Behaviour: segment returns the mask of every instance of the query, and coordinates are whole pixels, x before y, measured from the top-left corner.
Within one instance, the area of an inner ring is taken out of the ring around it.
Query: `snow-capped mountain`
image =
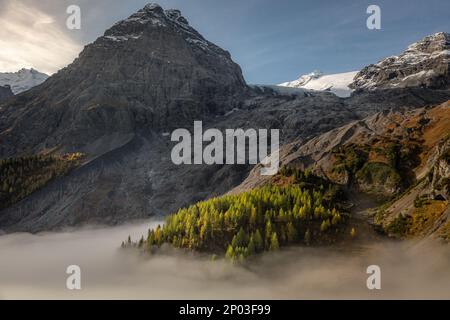
[[[309,74],[302,76],[298,79],[290,82],[286,82],[279,85],[284,87],[301,88],[310,90],[329,91],[340,97],[349,97],[352,91],[357,89],[368,90],[392,88],[417,87],[425,87],[437,89],[442,88],[448,88],[450,85],[449,77],[450,71],[450,34],[444,32],[440,32],[435,34],[428,36],[417,42],[410,45],[404,52],[397,56],[388,57],[375,64],[367,66],[358,72],[354,71],[345,73],[326,75],[319,71],[315,71]]]
[[[16,94],[26,91],[44,82],[49,76],[34,69],[26,69],[24,68],[16,72],[0,73],[0,86],[9,85],[13,93]]]
[[[379,63],[370,65],[361,70],[350,87],[356,89],[366,89],[371,90],[381,88],[416,87],[443,88],[447,88],[450,84],[449,77],[450,55],[450,34],[444,32],[441,32],[428,36],[417,42],[412,44],[401,54],[397,56],[393,56],[383,59]]]
[[[307,75],[303,75],[298,79],[290,82],[286,82],[278,85],[283,87],[300,88],[310,90],[323,91],[327,91],[331,92],[340,97],[349,97],[352,91],[349,87],[358,71],[349,72],[337,74],[325,75],[319,71],[315,71]]]

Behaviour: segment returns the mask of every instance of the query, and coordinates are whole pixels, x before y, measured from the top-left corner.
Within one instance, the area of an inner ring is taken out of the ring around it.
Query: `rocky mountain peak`
[[[370,65],[362,69],[356,76],[350,87],[354,89],[358,89],[369,90],[391,88],[414,87],[425,87],[437,89],[450,87],[450,77],[449,73],[450,59],[450,34],[444,32],[440,32],[426,37],[421,40],[410,45],[404,52],[397,56],[393,56],[383,59],[379,63]]]
[[[167,27],[167,17],[163,9],[159,5],[155,4],[147,4],[144,8],[133,14],[129,17],[116,23],[115,25],[106,31],[104,36],[112,40],[121,41],[127,40],[130,38],[139,38],[144,30],[150,26],[157,27]]]
[[[179,34],[192,46],[211,54],[220,54],[229,58],[229,54],[225,51],[205,39],[202,35],[189,25],[188,21],[182,14],[180,10],[174,9],[165,10],[156,3],[146,4],[144,8],[133,14],[129,17],[117,23],[111,28],[106,31],[103,38],[111,41],[120,42],[131,40],[137,40],[156,29],[169,29]]]
[[[189,25],[189,22],[181,15],[181,11],[177,9],[171,9],[166,11],[166,14],[171,20],[184,25]]]
[[[145,6],[145,7],[139,11],[157,12],[163,13],[162,12],[164,11],[160,5],[156,3],[150,3],[146,5]]]
[[[107,140],[112,136],[120,136],[111,144],[111,149],[129,140],[140,131],[168,131],[172,128],[184,127],[192,122],[225,113],[237,107],[247,89],[240,67],[233,62],[229,53],[203,38],[187,21],[178,10],[164,10],[156,4],[149,4],[129,17],[115,24],[94,42],[86,46],[74,62],[51,77],[41,86],[29,91],[7,109],[13,114],[19,111],[13,106],[20,105],[34,116],[23,117],[11,131],[5,131],[11,144],[0,147],[0,155],[15,153],[31,147],[38,152],[47,148],[58,148],[63,151],[78,150],[97,155],[105,151],[95,147],[100,141]],[[29,123],[39,123],[41,131],[28,134]],[[12,136],[24,142],[14,144]],[[28,136],[25,140],[19,136]]]

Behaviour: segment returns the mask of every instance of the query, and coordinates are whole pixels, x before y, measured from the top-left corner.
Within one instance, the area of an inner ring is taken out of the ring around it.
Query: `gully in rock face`
[[[279,129],[270,129],[270,155],[268,155],[268,129],[262,129],[257,130],[253,129],[225,129],[225,146],[223,134],[219,129],[208,129],[203,133],[202,121],[194,121],[194,135],[193,140],[190,132],[186,129],[176,129],[172,134],[171,141],[179,143],[173,147],[171,154],[172,162],[177,165],[186,164],[205,164],[209,165],[218,164],[228,164],[257,164],[258,160],[263,166],[260,172],[262,176],[274,175],[278,172],[279,164]],[[203,142],[210,142],[210,144],[203,149]],[[192,151],[193,153],[193,163],[192,160]],[[248,145],[245,143],[248,139]],[[224,149],[225,151],[225,160],[224,157]]]

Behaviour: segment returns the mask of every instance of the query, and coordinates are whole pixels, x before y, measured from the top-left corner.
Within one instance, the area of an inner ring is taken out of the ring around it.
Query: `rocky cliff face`
[[[4,85],[6,86],[0,86],[0,103],[8,99],[14,95],[12,91],[11,92],[11,87],[8,85]]]
[[[430,161],[431,168],[429,180],[430,182],[430,192],[429,197],[432,199],[439,199],[443,200],[450,201],[450,134],[436,147],[434,157]]]
[[[239,96],[247,89],[239,67],[231,59],[230,54],[203,38],[177,10],[164,11],[160,6],[151,4],[126,19],[117,23],[92,44],[88,45],[73,63],[50,78],[41,86],[25,93],[2,112],[6,122],[0,122],[1,156],[58,149],[62,152],[77,150],[92,154],[98,145],[109,143],[109,150],[126,142],[139,130],[163,131],[191,123],[193,119],[200,119],[236,108]],[[105,151],[98,149],[97,156]]]
[[[441,88],[448,88],[450,85],[449,75],[450,59],[450,34],[444,32],[440,32],[430,36],[426,37],[420,41],[409,46],[406,51],[399,55],[386,58],[378,63],[367,66],[358,73],[350,87],[354,89],[371,90],[383,88],[416,87]]]

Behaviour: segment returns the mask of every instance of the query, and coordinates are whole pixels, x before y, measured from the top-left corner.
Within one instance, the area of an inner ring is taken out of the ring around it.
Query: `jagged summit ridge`
[[[165,10],[159,5],[155,3],[145,5],[146,6],[126,19],[118,22],[111,28],[105,32],[103,39],[117,42],[121,42],[140,39],[149,29],[156,28],[170,28],[183,36],[188,43],[197,47],[208,53],[218,54],[222,54],[229,57],[229,53],[210,42],[205,39],[200,33],[190,26],[188,21],[182,14],[180,10],[176,9]]]
[[[400,55],[388,57],[375,64],[371,64],[363,69],[356,75],[355,80],[349,87],[356,89],[366,89],[371,90],[379,88],[414,87],[447,88],[450,84],[449,68],[450,62],[450,34],[444,32],[440,32],[435,34],[428,36],[417,42],[412,44]]]
[[[417,42],[412,44],[407,48],[406,52],[418,52],[418,51],[431,54],[445,54],[441,51],[448,51],[450,46],[450,34],[445,32],[439,32],[432,35],[428,36]],[[445,53],[449,54],[448,52]]]
[[[158,4],[147,4],[144,8],[133,14],[129,17],[116,23],[113,27],[107,30],[104,35],[104,38],[115,41],[126,41],[130,39],[137,39],[141,37],[144,31],[144,29],[150,25],[156,27],[167,27],[167,17],[163,9]]]

